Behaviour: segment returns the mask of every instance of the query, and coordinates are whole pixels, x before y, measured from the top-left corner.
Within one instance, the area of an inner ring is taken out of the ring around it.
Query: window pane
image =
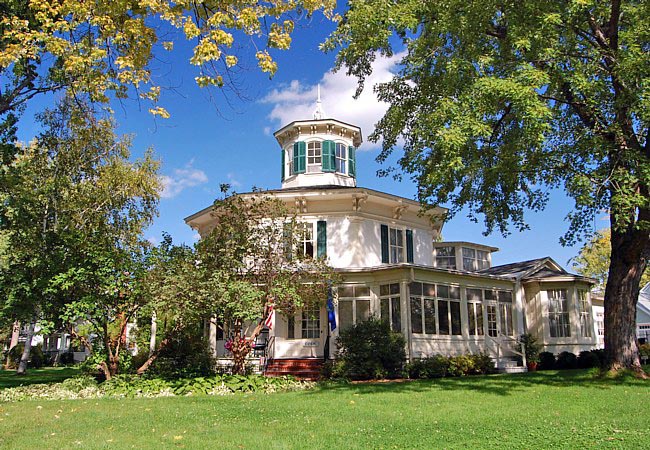
[[[342,286],[338,287],[338,294],[339,298],[344,297],[354,297],[354,288],[351,286]]]
[[[355,289],[355,296],[358,297],[366,297],[370,296],[370,288],[366,286],[356,286]]]
[[[409,290],[411,295],[418,296],[422,295],[422,283],[414,282],[413,282],[409,284]]]
[[[419,334],[423,332],[422,321],[422,305],[420,297],[410,297],[411,315],[411,332]]]
[[[348,328],[353,325],[353,318],[352,301],[348,300],[339,300],[338,304],[339,314],[339,322],[342,331]]]
[[[450,286],[449,289],[449,298],[456,299],[460,299],[460,288],[457,286]]]
[[[462,254],[464,258],[469,258],[474,259],[476,256],[475,250],[471,248],[463,247],[462,250]]]
[[[356,323],[368,320],[370,316],[370,300],[356,300]]]
[[[392,329],[397,332],[401,332],[401,324],[400,303],[399,298],[391,298],[391,316]]]
[[[425,334],[436,334],[436,326],[435,305],[435,301],[431,299],[424,299],[424,306]]]
[[[508,291],[498,291],[498,301],[501,302],[506,302],[511,303],[512,301],[512,292]]]
[[[423,286],[423,292],[424,296],[431,297],[435,297],[435,286],[434,284],[430,284],[424,283]]]
[[[492,337],[497,337],[497,311],[495,305],[487,305],[487,315],[488,335]]]
[[[467,289],[466,291],[467,297],[467,301],[479,301],[479,303],[482,299],[482,290],[478,289]]]
[[[439,334],[448,336],[449,332],[448,301],[444,301],[438,300],[438,314]]]
[[[396,294],[400,294],[400,284],[398,283],[393,283],[395,284],[390,284],[390,294],[392,295]]]
[[[461,313],[460,302],[450,302],[451,311],[451,315],[452,335],[462,335],[461,326]]]
[[[480,336],[484,335],[483,320],[483,309],[482,304],[478,303],[474,305],[476,306],[477,331],[477,335],[481,335]]]
[[[437,288],[437,296],[440,298],[449,298],[449,286],[443,285],[438,285]]]
[[[389,295],[389,293],[390,285],[380,285],[380,296],[384,296]]]
[[[484,293],[484,297],[486,301],[492,300],[496,300],[495,293],[494,291],[489,290],[485,290]]]
[[[469,335],[475,335],[476,333],[476,327],[475,308],[475,304],[471,303],[467,303],[468,321],[469,331]]]
[[[389,304],[389,299],[381,299],[380,302],[380,319],[383,321],[390,321]]]

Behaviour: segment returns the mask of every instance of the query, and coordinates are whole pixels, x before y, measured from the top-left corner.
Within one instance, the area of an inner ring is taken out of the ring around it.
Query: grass
[[[77,368],[69,367],[49,367],[40,369],[28,369],[27,374],[22,376],[16,375],[16,370],[0,370],[0,389],[20,386],[25,385],[60,382],[76,375],[80,372]]]
[[[594,371],[548,372],[378,384],[331,384],[309,391],[265,395],[260,394],[213,397],[204,396],[145,399],[117,399],[19,402],[0,405],[0,448],[356,448],[580,448],[587,447],[622,448],[649,448],[650,436],[646,411],[650,394],[650,382],[624,377],[615,380],[595,378]]]

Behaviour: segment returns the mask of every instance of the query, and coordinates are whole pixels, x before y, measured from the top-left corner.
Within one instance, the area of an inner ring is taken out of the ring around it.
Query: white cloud
[[[186,164],[184,168],[174,169],[172,176],[161,176],[161,181],[163,185],[163,190],[161,194],[161,198],[173,198],[180,194],[183,190],[203,184],[208,183],[208,178],[204,171],[192,167],[194,161],[192,160]]]
[[[378,57],[373,64],[373,72],[366,80],[364,89],[359,98],[353,99],[357,86],[357,78],[346,75],[344,70],[334,73],[330,71],[326,72],[320,80],[322,105],[326,116],[361,127],[364,138],[368,136],[374,129],[374,124],[385,114],[389,104],[378,101],[373,89],[376,84],[390,81],[403,54],[399,53],[390,58]],[[312,118],[315,107],[317,95],[317,85],[306,85],[297,80],[293,80],[290,84],[270,92],[262,101],[274,105],[269,117],[276,124],[275,129],[296,120],[308,120]],[[364,141],[360,149],[367,150],[378,146]]]
[[[230,184],[230,186],[234,188],[238,188],[242,186],[241,182],[237,180],[234,173],[228,173],[227,176],[228,184]]]

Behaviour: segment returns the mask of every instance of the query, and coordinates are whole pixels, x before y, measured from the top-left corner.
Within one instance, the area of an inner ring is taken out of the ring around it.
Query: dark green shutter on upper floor
[[[317,258],[326,258],[327,254],[327,223],[323,220],[319,220],[317,223]]]
[[[414,254],[413,235],[413,231],[408,229],[406,231],[406,245],[407,259],[407,263],[413,263],[414,261]]]
[[[336,169],[336,163],[335,142],[327,140],[322,142],[322,172],[334,172]]]
[[[356,151],[355,147],[349,145],[348,152],[349,167],[348,174],[351,176],[355,176],[356,178]]]
[[[389,263],[389,234],[387,225],[381,224],[380,226],[381,248],[381,257],[382,263]]]
[[[294,142],[293,151],[293,173],[296,174],[300,173],[304,173],[306,169],[306,144],[304,141]]]
[[[285,179],[285,151],[283,148],[281,151],[281,181],[284,181]]]

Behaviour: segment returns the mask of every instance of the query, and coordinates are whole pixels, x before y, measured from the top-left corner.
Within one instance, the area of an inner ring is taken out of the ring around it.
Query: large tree
[[[605,298],[605,347],[611,368],[640,368],[635,333],[635,309],[640,280],[650,252],[650,94],[650,27],[650,2],[589,0],[504,2],[498,1],[353,0],[326,48],[338,48],[338,67],[344,67],[363,84],[377,55],[404,51],[394,80],[376,87],[379,99],[391,105],[370,139],[384,141],[379,160],[384,162],[396,146],[404,146],[399,166],[418,183],[420,201],[450,205],[452,214],[467,206],[472,218],[483,216],[488,233],[496,228],[506,235],[510,228],[525,229],[524,211],[542,209],[547,203],[549,189],[562,188],[575,200],[575,209],[568,215],[569,229],[560,241],[569,245],[591,233],[594,215],[604,210],[609,213],[611,225],[611,260]]]
[[[214,226],[197,245],[197,264],[196,271],[199,289],[207,296],[206,303],[212,306],[210,310],[221,324],[226,324],[230,335],[230,350],[233,356],[235,373],[244,373],[245,358],[251,352],[251,346],[263,327],[265,320],[273,311],[291,317],[301,310],[318,310],[325,305],[328,287],[339,278],[328,265],[326,260],[299,250],[299,244],[305,231],[295,212],[290,210],[281,200],[260,192],[247,195],[230,195],[216,201],[213,208]]]
[[[269,0],[261,2],[249,0],[144,0],[122,1],[107,0],[91,1],[67,0],[5,0],[0,5],[0,72],[3,82],[0,92],[0,114],[13,110],[38,94],[63,88],[90,94],[93,100],[107,101],[111,94],[118,98],[134,96],[156,102],[161,91],[152,75],[154,55],[161,51],[172,51],[175,41],[187,39],[194,43],[194,52],[189,62],[198,68],[195,79],[199,86],[234,86],[232,78],[240,63],[238,58],[249,53],[241,48],[252,48],[260,71],[273,75],[277,67],[270,52],[274,49],[284,50],[290,47],[295,20],[321,9],[329,16],[335,4],[334,0]],[[153,105],[149,111],[162,116],[168,115],[163,108]]]
[[[39,321],[42,326],[48,322],[57,322],[64,306],[88,294],[86,287],[91,286],[98,296],[109,295],[110,287],[97,281],[125,271],[121,262],[127,259],[124,255],[136,252],[144,229],[156,214],[160,183],[157,173],[158,163],[148,151],[144,158],[134,162],[129,160],[129,139],[115,136],[111,119],[99,119],[83,105],[66,101],[40,116],[45,131],[29,145],[17,145],[14,156],[0,170],[0,223],[7,245],[0,271],[1,290],[0,319]],[[25,363],[28,357],[29,345],[25,345]]]

